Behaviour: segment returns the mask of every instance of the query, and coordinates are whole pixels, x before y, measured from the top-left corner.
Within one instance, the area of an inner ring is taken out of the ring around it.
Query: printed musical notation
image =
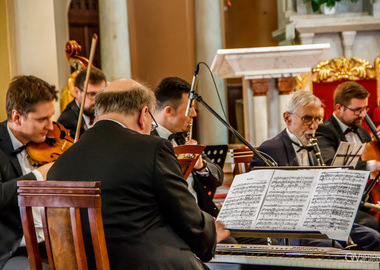
[[[311,169],[309,170],[257,170],[236,176],[218,217],[229,229],[250,230],[295,231],[319,231],[332,239],[345,241],[348,237],[370,172],[339,169]]]

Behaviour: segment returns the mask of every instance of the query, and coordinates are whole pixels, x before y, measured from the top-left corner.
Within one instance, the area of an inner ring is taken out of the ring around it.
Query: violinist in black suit
[[[48,180],[101,181],[102,217],[111,269],[203,269],[201,261],[207,261],[212,258],[217,240],[223,240],[230,233],[210,215],[200,210],[193,197],[188,191],[186,182],[183,178],[180,166],[169,141],[148,134],[154,129],[152,113],[155,106],[155,98],[153,92],[134,81],[127,78],[111,83],[105,91],[96,95],[95,106],[97,120],[94,126],[83,134],[80,140],[59,157],[48,173]],[[87,229],[86,236],[91,233]]]
[[[191,127],[192,119],[198,115],[192,106],[189,117],[185,115],[187,105],[189,100],[188,95],[190,91],[191,85],[184,80],[177,77],[169,77],[162,80],[156,88],[155,93],[157,100],[155,115],[158,125],[158,127],[152,134],[169,140],[174,146],[186,144],[197,144],[196,140],[184,141]],[[211,162],[205,155],[201,155],[194,167],[192,172],[187,179],[189,190],[196,199],[200,208],[215,217],[217,217],[219,211],[213,201],[212,195],[215,193],[216,188],[223,184],[223,171],[219,166]]]
[[[80,108],[83,98],[85,99],[82,123],[81,122],[80,135],[81,135],[89,128],[93,126],[95,117],[94,111],[95,105],[95,95],[105,88],[107,82],[104,73],[99,69],[92,67],[90,73],[88,86],[86,96],[84,98],[84,87],[86,77],[87,69],[81,70],[75,78],[74,89],[74,100],[68,104],[61,114],[57,121],[61,124],[66,128],[70,130],[70,136],[75,139],[75,136],[80,110]]]
[[[55,111],[54,106],[54,102],[57,98],[57,92],[54,86],[50,85],[46,82],[34,76],[18,76],[13,79],[8,89],[6,99],[6,104],[7,120],[0,124],[0,269],[30,269],[29,263],[22,231],[20,215],[17,198],[17,180],[42,180],[46,178],[46,173],[52,164],[45,165],[37,169],[33,166],[29,162],[25,148],[26,144],[30,142],[40,143],[45,141],[47,132],[53,129],[52,118]],[[38,241],[42,244],[44,239],[43,236],[41,220],[39,216],[39,212],[33,211],[36,227]],[[46,263],[44,267],[49,267]]]

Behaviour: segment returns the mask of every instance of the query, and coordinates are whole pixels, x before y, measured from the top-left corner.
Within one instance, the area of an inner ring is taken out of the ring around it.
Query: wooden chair
[[[204,150],[205,146],[201,145],[182,145],[174,147],[174,151],[181,166],[183,175],[185,179],[187,179],[193,169],[198,158],[202,153],[203,149]]]
[[[244,173],[248,172],[249,165],[253,156],[253,152],[249,149],[248,148],[245,148],[241,149],[230,149],[231,158],[231,162],[233,177],[234,177],[238,174]]]
[[[87,208],[90,228],[97,269],[110,269],[106,245],[101,212],[100,182],[81,182],[59,181],[26,181],[17,181],[18,189],[18,203],[20,208],[23,230],[31,269],[42,269],[41,257],[36,237],[32,211],[32,207],[40,207],[46,248],[50,269],[88,269],[86,254],[84,246],[80,213],[80,208]]]

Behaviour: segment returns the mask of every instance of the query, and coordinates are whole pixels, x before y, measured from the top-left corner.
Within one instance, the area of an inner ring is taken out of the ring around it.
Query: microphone
[[[195,93],[194,89],[196,86],[199,69],[199,62],[196,66],[192,81],[191,88],[189,94],[189,99],[188,104],[187,106],[185,115],[188,117],[189,117],[191,113],[192,103],[192,102],[194,98],[194,93]]]

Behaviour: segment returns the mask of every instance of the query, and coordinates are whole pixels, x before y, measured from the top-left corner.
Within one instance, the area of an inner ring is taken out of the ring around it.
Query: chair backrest
[[[50,269],[88,269],[86,254],[84,246],[80,213],[80,208],[86,208],[88,212],[88,216],[93,246],[97,269],[110,269],[106,245],[101,212],[100,182],[46,181],[25,180],[17,182],[18,188],[18,200],[21,216],[24,235],[31,269],[42,269],[41,257],[37,242],[32,211],[32,207],[40,207],[41,213],[41,217]]]
[[[244,149],[230,149],[231,159],[231,164],[233,176],[239,174],[248,172],[249,165],[251,160],[253,156],[253,151],[252,151],[247,148],[242,148]]]
[[[196,162],[199,156],[200,154],[201,156],[203,149],[204,151],[205,146],[201,145],[181,145],[179,146],[175,146],[174,149],[175,154],[181,166],[183,175],[185,179],[187,179],[193,169]]]

